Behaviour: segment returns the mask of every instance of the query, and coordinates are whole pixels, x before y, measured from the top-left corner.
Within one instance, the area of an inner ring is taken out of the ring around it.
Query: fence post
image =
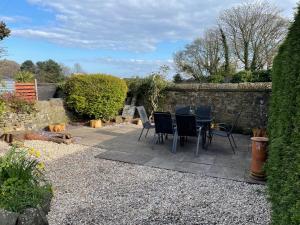
[[[37,83],[37,79],[34,80],[35,85],[36,99],[38,102],[38,90]]]

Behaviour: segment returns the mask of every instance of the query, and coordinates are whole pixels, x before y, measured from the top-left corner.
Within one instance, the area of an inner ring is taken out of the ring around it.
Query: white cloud
[[[26,17],[20,16],[0,16],[0,21],[4,21],[6,23],[15,23],[22,22],[26,22],[30,21],[30,19]]]
[[[158,71],[159,69],[162,65],[166,65],[170,67],[170,71],[169,72],[168,77],[171,77],[175,72],[174,68],[173,61],[172,59],[162,60],[150,60],[130,58],[126,59],[122,58],[102,57],[98,57],[100,58],[88,59],[73,59],[69,60],[69,62],[75,63],[79,61],[80,62],[84,64],[89,64],[89,63],[107,66],[113,69],[113,71],[118,71],[116,72],[120,73],[115,75],[125,76],[127,76],[126,77],[135,75],[142,76],[150,74],[152,72]]]
[[[216,18],[220,10],[240,1],[237,0],[228,0],[225,5],[217,0],[206,1],[192,0],[170,0],[166,1],[156,0],[109,0],[105,1],[93,0],[50,0],[28,0],[29,3],[52,11],[55,15],[55,21],[51,21],[53,25],[35,27],[34,31],[31,27],[16,30],[14,34],[20,36],[45,38],[49,40],[67,45],[114,50],[147,51],[155,50],[157,44],[163,41],[190,40],[198,36],[208,27],[214,24]]]

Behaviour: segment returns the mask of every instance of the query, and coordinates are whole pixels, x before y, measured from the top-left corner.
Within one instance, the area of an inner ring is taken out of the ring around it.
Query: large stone
[[[48,222],[45,214],[41,208],[37,209],[38,208],[27,208],[29,209],[25,209],[25,211],[19,216],[18,223],[17,225],[46,225],[50,224]]]
[[[123,120],[122,116],[116,116],[115,121],[118,125],[119,124],[123,122]]]
[[[16,225],[18,218],[19,214],[17,213],[12,212],[2,209],[0,209],[0,225]]]

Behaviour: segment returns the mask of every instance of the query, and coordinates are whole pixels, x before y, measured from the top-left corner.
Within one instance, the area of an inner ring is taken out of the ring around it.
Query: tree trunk
[[[244,68],[245,70],[249,70],[249,44],[248,42],[244,42]]]
[[[220,30],[222,41],[224,51],[224,55],[225,61],[224,67],[226,75],[227,76],[228,76],[230,72],[229,69],[230,62],[229,59],[229,50],[227,42],[226,36],[223,30],[222,29],[221,27]]]

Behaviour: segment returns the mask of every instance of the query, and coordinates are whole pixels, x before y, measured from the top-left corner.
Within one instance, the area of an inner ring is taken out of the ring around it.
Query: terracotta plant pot
[[[53,124],[48,126],[49,131],[54,132],[60,132],[65,131],[65,124],[63,123],[56,123],[58,124]]]
[[[266,176],[266,175],[263,169],[265,163],[267,159],[267,147],[269,139],[265,137],[253,137],[251,138],[252,142],[252,152],[251,171],[251,176],[253,179],[260,180],[265,180]]]
[[[98,128],[102,127],[102,121],[100,120],[90,120],[90,127],[94,128]]]

